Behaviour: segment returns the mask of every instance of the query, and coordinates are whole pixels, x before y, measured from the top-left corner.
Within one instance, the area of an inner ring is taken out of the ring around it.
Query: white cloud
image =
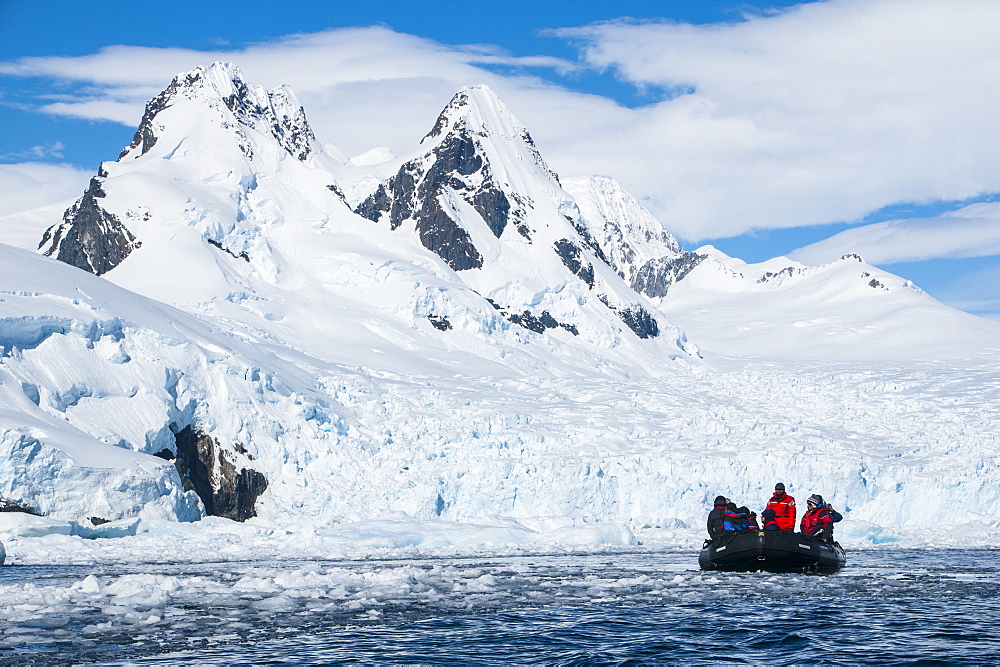
[[[485,46],[450,46],[376,26],[333,30],[289,37],[278,41],[256,44],[233,50],[198,51],[186,49],[113,46],[83,57],[33,57],[0,64],[0,74],[43,77],[80,82],[90,86],[74,100],[63,99],[40,107],[43,112],[137,124],[146,101],[164,87],[175,74],[218,60],[234,60],[251,82],[270,88],[287,83],[296,92],[321,140],[334,143],[349,154],[388,144],[396,153],[408,152],[432,126],[434,119],[455,92],[464,85],[489,83],[517,107],[535,92],[576,97],[527,74],[530,68],[544,67],[566,72],[574,66],[563,60],[544,57],[514,57],[497,48]],[[497,64],[524,72],[517,75],[499,75],[486,68]]]
[[[62,158],[65,146],[62,142],[56,141],[48,145],[36,145],[18,152],[0,155],[0,159],[9,160],[17,160],[24,159],[39,160],[47,158]]]
[[[80,197],[87,186],[90,178],[94,175],[92,171],[79,169],[70,165],[27,162],[12,164],[0,164],[0,189],[4,194],[0,199],[0,217],[29,210],[33,208]]]
[[[934,217],[886,221],[849,229],[816,243],[804,247],[790,253],[789,257],[807,264],[822,264],[851,252],[859,254],[868,262],[880,265],[940,258],[964,258],[1000,255],[1000,203],[991,202],[974,204]]]
[[[975,0],[830,0],[731,23],[703,26],[668,23],[606,23],[555,32],[580,44],[587,66],[611,69],[628,82],[652,89],[690,88],[694,91],[636,109],[624,108],[607,98],[576,93],[531,75],[542,67],[566,73],[575,65],[554,58],[518,58],[492,47],[450,46],[380,27],[329,30],[236,49],[203,51],[115,46],[79,58],[28,58],[0,65],[0,73],[70,79],[95,88],[77,102],[64,100],[45,106],[46,111],[133,123],[141,116],[143,102],[178,72],[219,59],[235,60],[250,80],[270,88],[286,82],[297,92],[320,139],[353,154],[387,144],[398,156],[410,152],[452,94],[464,84],[487,83],[495,89],[529,129],[553,168],[566,175],[604,173],[616,177],[675,232],[690,242],[762,229],[859,219],[866,213],[900,201],[958,200],[1000,190],[1000,98],[1000,42],[993,33],[1000,22],[1000,3]],[[499,74],[489,68],[497,65],[517,74]]]
[[[643,24],[611,23],[559,31],[560,36],[581,41],[586,61],[596,67],[613,68],[622,78],[638,85],[693,88],[695,92],[652,107],[628,143],[649,135],[647,156],[661,155],[661,166],[647,159],[650,174],[640,187],[652,193],[654,177],[663,184],[655,195],[667,217],[689,236],[724,236],[756,227],[782,227],[855,219],[892,202],[964,198],[1000,188],[1000,125],[995,119],[1000,107],[1000,42],[994,36],[1000,21],[1000,3],[975,0],[841,0],[801,5],[786,12],[723,25]]]
[[[45,229],[60,220],[63,211],[70,202],[82,194],[93,174],[91,170],[82,170],[70,165],[26,162],[13,164],[0,164],[0,192],[4,193],[0,200],[0,242],[28,249],[36,249]]]

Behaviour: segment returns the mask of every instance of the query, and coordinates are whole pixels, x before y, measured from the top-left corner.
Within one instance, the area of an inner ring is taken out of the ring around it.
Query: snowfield
[[[719,493],[760,512],[778,480],[801,502],[818,492],[846,516],[836,534],[851,549],[883,544],[992,545],[1000,534],[1000,325],[946,308],[906,281],[851,257],[816,268],[780,259],[752,266],[707,247],[689,254],[633,199],[606,176],[560,181],[545,164],[527,133],[489,89],[474,86],[457,94],[419,149],[373,176],[365,158],[352,164],[317,142],[290,90],[250,88],[233,65],[218,64],[180,76],[150,104],[135,141],[116,162],[106,162],[62,222],[52,219],[42,257],[24,239],[45,208],[5,219],[0,254],[0,499],[45,516],[0,511],[0,540],[11,564],[75,564],[534,552],[584,549],[700,546],[710,501]],[[221,505],[244,523],[213,516]],[[88,579],[76,594],[102,586]]]

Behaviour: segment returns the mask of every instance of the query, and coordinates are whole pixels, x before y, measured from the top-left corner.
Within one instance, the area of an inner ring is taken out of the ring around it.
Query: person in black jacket
[[[727,499],[722,495],[715,497],[714,506],[708,516],[707,525],[707,529],[711,540],[715,540],[721,538],[724,534],[724,525],[727,503]]]

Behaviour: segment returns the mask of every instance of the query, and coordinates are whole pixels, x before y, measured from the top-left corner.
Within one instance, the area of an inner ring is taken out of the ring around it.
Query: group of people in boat
[[[760,516],[760,523],[756,514],[745,506],[739,507],[724,496],[717,496],[707,522],[708,531],[712,542],[736,533],[751,530],[780,531],[792,532],[795,528],[796,510],[795,499],[786,492],[785,485],[780,482],[775,485],[774,492]],[[807,509],[801,519],[799,527],[801,534],[808,539],[823,542],[833,542],[833,524],[842,520],[842,515],[825,502],[821,495],[813,494],[807,500]]]

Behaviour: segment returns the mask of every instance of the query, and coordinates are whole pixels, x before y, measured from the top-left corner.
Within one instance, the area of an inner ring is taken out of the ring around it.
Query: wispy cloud
[[[48,158],[62,158],[65,145],[61,142],[57,141],[47,145],[36,145],[17,152],[0,155],[0,160],[40,160]]]
[[[645,161],[650,175],[644,179],[644,191],[652,193],[654,177],[663,185],[653,195],[668,218],[689,236],[729,235],[754,227],[780,227],[856,219],[891,202],[962,198],[1000,189],[1000,124],[995,121],[1000,83],[1000,41],[995,39],[995,27],[1000,24],[1000,3],[971,0],[839,0],[801,5],[784,12],[721,25],[695,26],[672,23],[612,22],[556,32],[579,43],[586,63],[608,69],[635,85],[690,88],[693,93],[651,107],[625,142],[634,146],[640,135],[648,138],[647,153],[660,156],[661,164]]]
[[[287,82],[297,92],[320,138],[352,154],[383,144],[402,156],[414,148],[448,98],[462,85],[486,83],[494,87],[532,133],[552,167],[565,175],[603,173],[616,177],[674,231],[690,242],[764,229],[861,219],[865,214],[896,202],[964,199],[1000,189],[1000,128],[996,90],[1000,89],[1000,42],[993,33],[1000,22],[1000,3],[975,0],[831,0],[717,25],[617,22],[557,30],[553,33],[580,46],[580,63],[545,57],[517,57],[495,47],[446,45],[379,26],[325,31],[236,48],[203,51],[116,46],[79,58],[28,58],[0,64],[0,74],[52,77],[92,88],[78,99],[45,103],[40,110],[135,124],[145,100],[175,74],[219,59],[236,61],[251,81],[270,87]],[[603,97],[578,93],[537,76],[582,68],[609,70],[630,84],[658,93],[657,102],[632,110]]]
[[[0,164],[0,187],[5,195],[0,198],[0,217],[22,212],[42,205],[46,205],[71,199],[81,195],[93,173],[89,170],[82,170],[67,164],[51,164],[35,162],[24,162],[11,164]]]
[[[885,221],[849,229],[816,243],[806,246],[791,253],[789,257],[808,264],[818,264],[830,261],[850,252],[859,253],[866,261],[876,264],[891,264],[939,258],[962,258],[1000,255],[1000,202],[976,203],[935,217]]]

